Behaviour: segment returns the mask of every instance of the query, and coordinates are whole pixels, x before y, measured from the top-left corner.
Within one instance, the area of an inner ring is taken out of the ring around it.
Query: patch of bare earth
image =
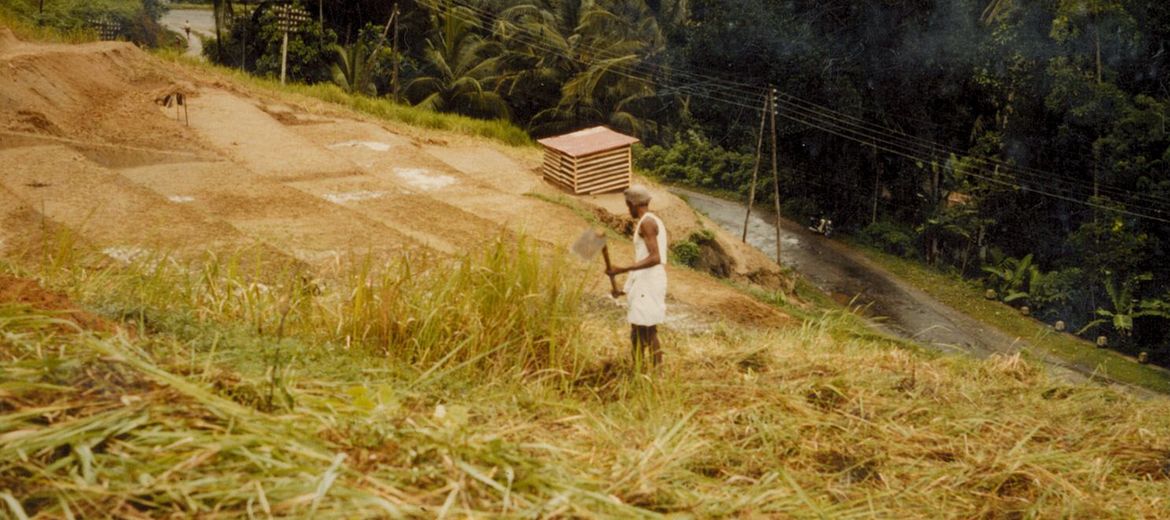
[[[576,210],[545,199],[568,196],[545,183],[537,172],[541,154],[533,148],[510,148],[477,138],[414,128],[376,120],[316,101],[289,101],[220,80],[197,77],[179,65],[166,64],[123,42],[70,45],[22,43],[0,32],[0,68],[7,75],[0,85],[0,161],[9,166],[0,180],[0,198],[12,201],[0,210],[0,246],[32,242],[33,222],[52,223],[119,260],[141,254],[258,251],[267,257],[325,269],[368,256],[387,258],[423,252],[456,257],[476,250],[492,238],[525,236],[550,252],[563,251],[588,223]],[[670,300],[699,318],[767,326],[789,324],[789,317],[712,277],[672,267]],[[780,270],[760,255],[719,231],[709,270],[738,282],[782,288]],[[655,188],[655,210],[666,220],[672,241],[684,240],[699,229],[718,230],[667,191]],[[620,194],[576,200],[608,221],[621,219]],[[588,272],[590,291],[603,296],[608,286],[599,264]],[[616,262],[625,263],[633,252],[628,240],[611,245]],[[164,102],[178,92],[187,96],[184,111]]]

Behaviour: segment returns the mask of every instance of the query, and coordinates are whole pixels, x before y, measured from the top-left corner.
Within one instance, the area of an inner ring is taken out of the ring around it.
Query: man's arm
[[[659,231],[656,219],[645,219],[638,231],[646,244],[649,255],[644,259],[628,267],[613,267],[607,274],[613,275],[622,274],[631,271],[646,269],[659,265],[661,262],[661,255],[658,246],[657,238]]]

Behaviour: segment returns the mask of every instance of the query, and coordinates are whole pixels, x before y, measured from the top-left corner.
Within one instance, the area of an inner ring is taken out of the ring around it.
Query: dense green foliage
[[[725,150],[706,139],[693,130],[684,135],[676,137],[674,145],[669,147],[654,145],[649,147],[635,146],[635,165],[644,172],[671,182],[679,182],[707,189],[719,189],[734,190],[747,197],[754,157],[748,154]],[[764,178],[767,188],[758,191],[771,193],[770,180]]]
[[[114,37],[153,47],[166,46],[172,43],[158,22],[167,8],[163,0],[10,0],[0,7],[25,20],[32,20],[38,25],[62,31],[96,30],[95,22],[100,21],[115,25]]]

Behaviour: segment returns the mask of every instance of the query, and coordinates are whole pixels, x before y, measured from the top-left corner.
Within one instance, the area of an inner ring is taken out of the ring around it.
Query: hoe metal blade
[[[588,228],[580,235],[570,248],[573,253],[584,260],[590,260],[599,253],[606,244],[604,232],[596,230],[592,228]]]

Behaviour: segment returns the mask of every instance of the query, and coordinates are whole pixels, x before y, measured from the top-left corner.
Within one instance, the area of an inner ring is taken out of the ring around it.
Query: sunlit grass
[[[131,515],[276,516],[645,516],[669,513],[697,516],[970,518],[975,517],[1161,517],[1170,510],[1163,491],[1170,474],[1170,408],[1165,401],[1142,401],[1108,389],[1059,383],[1025,360],[998,357],[985,361],[921,355],[894,342],[856,333],[856,319],[841,311],[809,313],[803,326],[763,331],[723,323],[691,334],[665,329],[667,364],[653,374],[631,369],[621,315],[578,293],[573,270],[520,244],[500,242],[458,261],[415,258],[355,264],[321,280],[296,267],[261,267],[244,256],[210,256],[196,263],[149,257],[124,266],[57,242],[44,253],[5,268],[59,289],[123,325],[124,333],[76,333],[48,313],[0,303],[0,353],[5,375],[0,408],[0,489],[29,516]]]
[[[1031,355],[1048,355],[1076,365],[1089,372],[1107,376],[1122,383],[1134,385],[1161,393],[1170,393],[1170,374],[1159,368],[1140,364],[1111,350],[1097,348],[1091,343],[1070,334],[1056,331],[1046,324],[1022,315],[1013,307],[983,298],[983,290],[964,281],[930,269],[917,263],[861,246],[855,246],[860,252],[945,304],[1013,336],[1024,339],[1038,351]]]

